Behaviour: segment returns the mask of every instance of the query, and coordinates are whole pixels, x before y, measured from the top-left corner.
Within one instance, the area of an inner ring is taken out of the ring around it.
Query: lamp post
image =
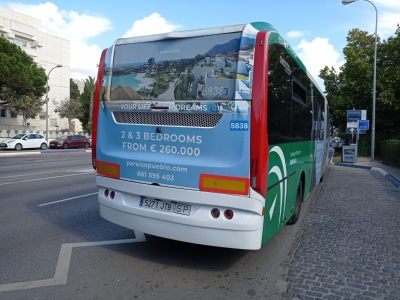
[[[63,66],[61,65],[57,65],[54,67],[48,72],[46,84],[46,139],[48,142],[48,89],[48,83],[50,74],[53,69],[57,68],[61,68]]]
[[[375,121],[376,99],[376,72],[377,50],[377,30],[378,16],[378,12],[376,7],[372,2],[368,0],[363,0],[372,4],[375,9],[376,13],[375,35],[374,56],[374,60],[373,81],[373,87],[372,98],[373,96],[372,105],[372,121],[371,140],[371,162],[374,161],[375,139]],[[342,5],[347,5],[357,1],[359,0],[342,0]]]

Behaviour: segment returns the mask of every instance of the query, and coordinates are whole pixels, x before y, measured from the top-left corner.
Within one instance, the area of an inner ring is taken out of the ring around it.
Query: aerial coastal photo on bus
[[[154,43],[151,50],[143,51],[144,44],[124,44],[115,46],[115,59],[112,67],[105,69],[105,73],[112,73],[111,93],[110,100],[144,99],[151,100],[200,100],[215,99],[226,100],[251,98],[251,82],[252,78],[255,35],[249,34],[241,36],[238,32],[229,34],[188,38],[184,40],[174,42],[174,50],[168,41],[158,41]],[[137,53],[132,60],[130,53]]]

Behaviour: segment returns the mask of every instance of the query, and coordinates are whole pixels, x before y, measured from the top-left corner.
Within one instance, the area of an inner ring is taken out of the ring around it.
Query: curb
[[[353,165],[347,164],[337,163],[333,163],[331,162],[332,165],[338,165],[336,166],[346,167],[363,169],[375,171],[379,172],[380,174],[394,186],[399,189],[400,189],[400,180],[399,180],[392,175],[388,173],[381,168],[364,166]]]

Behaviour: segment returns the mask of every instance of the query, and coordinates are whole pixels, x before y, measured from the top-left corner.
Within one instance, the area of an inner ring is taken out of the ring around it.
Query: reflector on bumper
[[[213,192],[233,194],[248,195],[249,191],[249,179],[245,178],[233,177],[223,176],[204,174],[200,174],[200,190]]]
[[[97,172],[98,174],[113,178],[119,179],[120,177],[120,165],[118,164],[106,162],[98,161],[99,160],[96,161],[97,165]]]

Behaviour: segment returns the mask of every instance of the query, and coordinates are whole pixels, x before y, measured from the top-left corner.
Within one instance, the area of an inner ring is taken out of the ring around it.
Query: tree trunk
[[[88,122],[92,122],[92,118],[93,102],[93,92],[90,97],[89,112]]]

